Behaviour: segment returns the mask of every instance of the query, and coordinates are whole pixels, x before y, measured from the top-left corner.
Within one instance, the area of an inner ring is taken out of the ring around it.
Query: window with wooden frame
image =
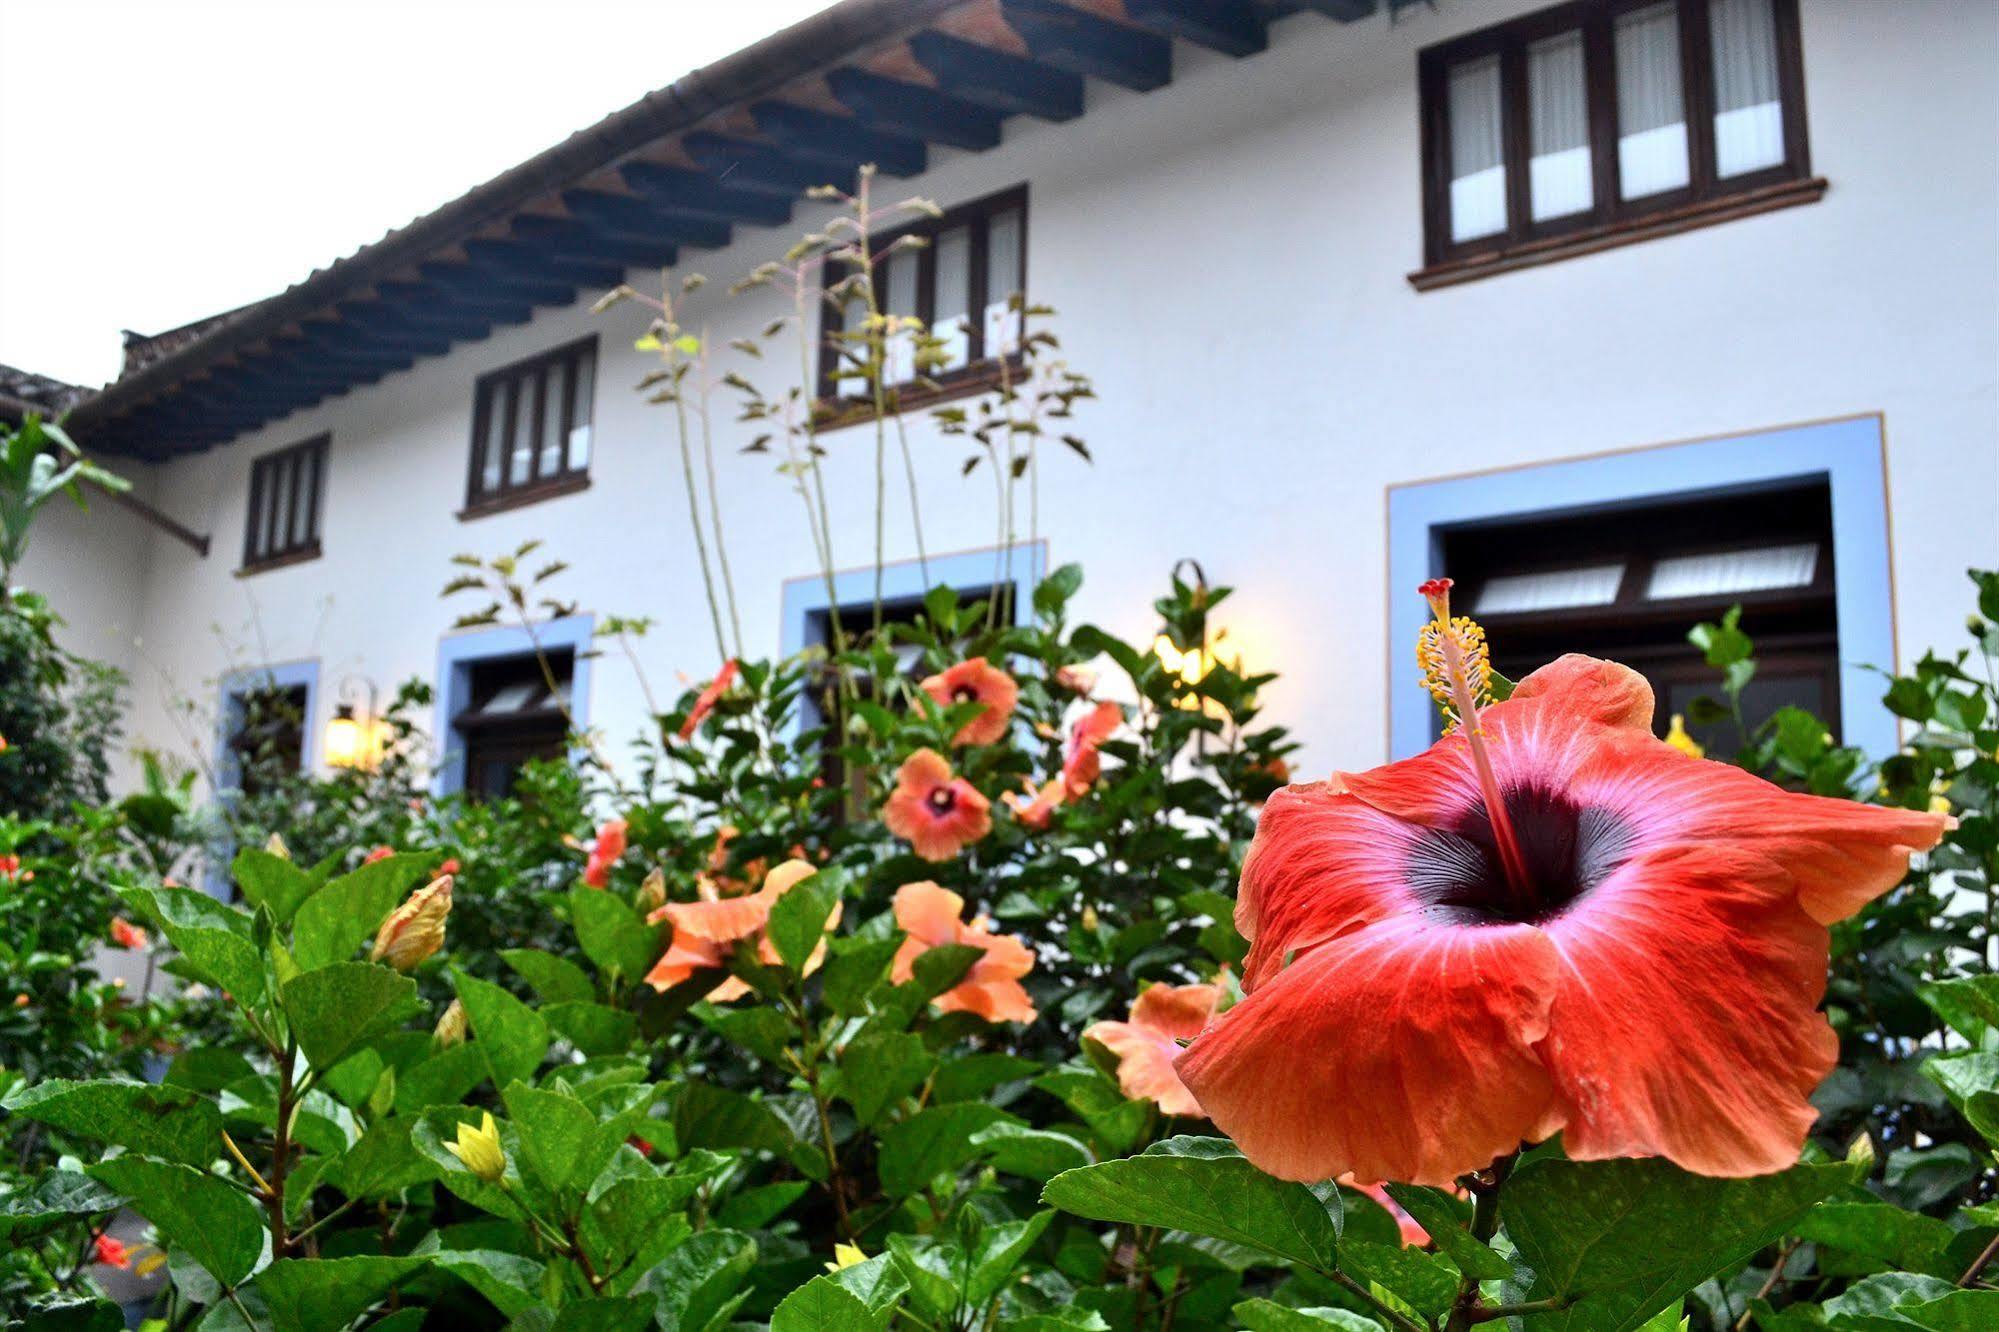
[[[996,380],[1001,359],[1018,364],[1024,308],[1027,249],[1027,187],[1022,185],[949,210],[945,215],[870,238],[876,259],[876,298],[884,314],[913,316],[942,344],[943,363],[918,374],[916,336],[907,332],[891,335],[885,350],[885,384],[898,389],[898,406],[906,407],[978,391]],[[842,309],[828,302],[823,306],[819,393],[823,403],[838,415],[872,393],[839,335],[850,326],[858,328],[866,307],[858,298]],[[903,236],[919,236],[925,244],[885,253]],[[829,266],[825,284],[832,286],[842,275]]]
[[[466,506],[460,517],[474,517],[585,488],[588,484],[597,339],[593,336],[483,375],[476,384]]]
[[[329,437],[321,436],[256,458],[252,463],[241,573],[250,573],[317,558],[321,553],[319,528]]]
[[[1427,49],[1419,57],[1423,133],[1426,267],[1409,278],[1421,290],[1819,198],[1826,185],[1810,173],[1797,0],[1578,0]]]
[[[549,653],[546,660],[534,653],[475,662],[471,670],[469,704],[450,721],[463,748],[465,765],[464,791],[476,801],[512,795],[523,767],[531,761],[561,759],[566,753],[570,728],[568,710],[575,664],[574,650],[564,649]]]
[[[1623,661],[1649,678],[1657,701],[1656,729],[1663,734],[1673,714],[1689,714],[1695,697],[1720,698],[1720,679],[1685,636],[1697,623],[1718,621],[1734,605],[1743,607],[1743,627],[1757,642],[1758,670],[1743,694],[1745,719],[1752,729],[1784,705],[1805,708],[1837,731],[1840,713],[1838,632],[1829,484],[1819,480],[1727,494],[1690,496],[1638,505],[1463,527],[1443,533],[1444,566],[1460,586],[1453,602],[1486,627],[1495,669],[1515,680],[1567,651]],[[1701,743],[1733,748],[1733,728],[1706,726],[1690,717],[1688,729]]]

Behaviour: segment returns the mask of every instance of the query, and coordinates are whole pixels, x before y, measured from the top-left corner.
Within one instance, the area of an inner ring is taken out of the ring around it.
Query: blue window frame
[[[244,669],[227,673],[221,678],[216,740],[216,768],[219,784],[227,790],[240,786],[241,772],[233,743],[246,721],[246,698],[261,691],[299,689],[305,690],[300,757],[300,771],[312,771],[318,758],[319,661],[310,660]]]
[[[1389,749],[1392,757],[1407,757],[1430,744],[1434,712],[1410,651],[1427,613],[1413,589],[1426,578],[1442,575],[1444,534],[1461,525],[1608,510],[1678,497],[1750,492],[1785,483],[1822,482],[1829,492],[1839,647],[1840,721],[1843,740],[1877,757],[1893,752],[1900,740],[1895,720],[1878,702],[1881,686],[1869,667],[1893,668],[1896,650],[1882,418],[1868,415],[1391,487],[1388,496]]]
[[[543,652],[571,652],[572,666],[568,707],[578,729],[588,727],[592,658],[588,655],[594,632],[594,615],[578,614],[536,625],[533,639],[520,627],[496,627],[449,635],[440,642],[436,692],[436,733],[441,759],[436,776],[436,788],[441,795],[463,791],[466,780],[466,749],[453,723],[473,702],[474,670],[482,663],[533,655],[537,639]]]

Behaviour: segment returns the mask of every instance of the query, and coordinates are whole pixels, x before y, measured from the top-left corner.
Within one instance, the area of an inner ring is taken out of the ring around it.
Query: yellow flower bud
[[[444,1145],[471,1173],[487,1183],[499,1182],[506,1172],[506,1157],[493,1117],[486,1111],[477,1130],[462,1122],[456,1127],[456,1141]]]
[[[434,1041],[439,1048],[447,1048],[465,1042],[468,1032],[468,1019],[461,1001],[454,998],[440,1017],[434,1029]]]
[[[867,1254],[857,1245],[846,1243],[836,1243],[834,1261],[825,1264],[825,1271],[834,1272],[855,1266],[867,1260]]]
[[[666,900],[665,878],[662,871],[655,866],[645,877],[638,894],[637,905],[642,912],[649,913],[662,907]]]
[[[1084,930],[1093,932],[1099,927],[1099,917],[1093,906],[1086,904],[1081,914],[1081,925]]]
[[[289,849],[279,834],[273,832],[268,839],[265,848],[268,853],[288,861],[292,859]]]
[[[1667,744],[1694,758],[1705,758],[1705,749],[1685,729],[1684,720],[1682,714],[1673,714],[1668,732],[1664,739]]]
[[[446,919],[451,907],[452,876],[446,875],[415,891],[382,922],[370,955],[372,961],[385,961],[398,970],[407,972],[437,951],[443,945]]]

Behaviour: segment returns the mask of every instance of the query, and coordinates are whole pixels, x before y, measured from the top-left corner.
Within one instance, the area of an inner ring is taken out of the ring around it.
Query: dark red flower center
[[[936,813],[941,815],[950,813],[955,806],[956,800],[955,792],[949,786],[940,786],[931,790],[926,797],[926,803]]]
[[[1483,801],[1466,810],[1451,827],[1425,829],[1405,862],[1406,881],[1432,919],[1459,925],[1538,924],[1557,917],[1590,892],[1632,855],[1633,827],[1618,813],[1600,806],[1581,806],[1565,795],[1527,786],[1507,790],[1504,801],[1526,865],[1529,890],[1523,895],[1508,885]]]

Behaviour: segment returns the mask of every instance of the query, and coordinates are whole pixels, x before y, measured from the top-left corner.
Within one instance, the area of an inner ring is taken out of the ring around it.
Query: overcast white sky
[[[0,363],[93,385],[117,374],[121,328],[155,332],[271,294],[683,74],[827,6],[824,0],[43,0],[0,0]]]

